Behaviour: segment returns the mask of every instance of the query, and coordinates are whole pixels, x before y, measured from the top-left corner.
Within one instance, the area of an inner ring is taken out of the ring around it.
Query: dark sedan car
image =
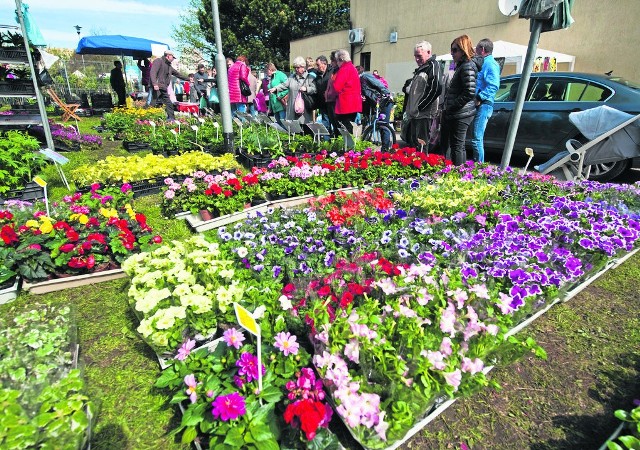
[[[529,83],[514,147],[514,155],[520,154],[524,155],[524,149],[529,146],[534,150],[536,162],[543,162],[564,149],[567,139],[576,139],[586,142],[574,125],[569,121],[569,113],[606,105],[633,115],[640,114],[640,85],[618,77],[572,72],[545,72],[532,74]],[[503,152],[521,75],[503,76],[496,96],[493,114],[488,123],[484,137],[485,153]],[[640,158],[629,160],[592,166],[590,179],[605,181],[615,178],[632,165],[640,166]],[[471,126],[466,142],[470,146]]]

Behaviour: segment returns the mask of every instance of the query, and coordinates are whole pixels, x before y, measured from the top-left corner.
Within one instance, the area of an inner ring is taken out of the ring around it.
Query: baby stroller
[[[601,106],[596,108],[569,114],[569,119],[589,142],[583,144],[579,140],[571,139],[567,141],[565,151],[559,153],[545,163],[534,167],[539,172],[552,175],[561,180],[577,181],[589,179],[592,165],[611,163],[640,156],[640,115],[634,116],[607,106]]]

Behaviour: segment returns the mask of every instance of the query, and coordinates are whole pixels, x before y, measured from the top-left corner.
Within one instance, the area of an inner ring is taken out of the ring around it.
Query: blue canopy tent
[[[83,37],[79,42],[76,51],[77,54],[117,55],[126,56],[130,56],[136,59],[141,59],[149,57],[153,55],[155,50],[164,47],[164,50],[169,49],[168,45],[161,42],[141,38],[119,35],[103,35],[101,36],[91,36]]]
[[[153,55],[160,56],[164,50],[168,50],[169,46],[161,42],[135,37],[119,35],[102,35],[100,36],[91,36],[83,37],[79,42],[76,50],[76,54],[111,55],[120,55],[124,66],[124,72],[125,80],[127,80],[127,76],[126,63],[123,56],[130,56],[136,59],[142,59],[150,57]]]

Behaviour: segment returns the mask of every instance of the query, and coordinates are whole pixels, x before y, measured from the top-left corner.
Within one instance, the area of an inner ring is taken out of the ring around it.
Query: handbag
[[[284,108],[286,108],[288,103],[289,94],[287,92],[287,94],[281,97],[277,97],[277,100],[282,104]]]
[[[256,96],[254,100],[254,105],[257,111],[261,113],[265,113],[268,111],[267,104],[264,93],[261,90]]]
[[[212,103],[219,103],[219,98],[217,88],[213,87],[210,89],[209,98],[209,102]]]
[[[296,114],[303,114],[305,111],[305,106],[301,91],[298,91],[298,93],[296,96],[294,103],[294,110]]]
[[[239,83],[241,95],[245,97],[248,97],[252,95],[252,93],[248,83],[241,79],[239,79]]]
[[[36,78],[36,79],[38,86],[49,86],[55,83],[47,69],[46,68],[41,71],[41,72],[37,73]]]
[[[302,92],[302,96],[304,103],[305,109],[308,111],[313,111],[317,109],[316,102],[316,97],[314,94],[310,94],[306,92]]]

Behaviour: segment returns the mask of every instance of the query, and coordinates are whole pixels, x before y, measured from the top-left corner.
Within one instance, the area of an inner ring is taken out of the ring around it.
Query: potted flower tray
[[[25,187],[21,189],[11,190],[4,194],[0,194],[0,199],[10,200],[15,199],[25,201],[33,202],[37,200],[44,200],[44,188],[31,181],[32,182],[27,183]]]
[[[253,212],[265,212],[270,206],[270,202],[269,202],[256,206],[244,209],[235,213],[219,216],[206,221],[201,219],[200,215],[189,214],[183,217],[186,219],[188,225],[196,232],[200,233],[211,229],[215,229],[228,224],[237,222],[246,219],[247,215]]]
[[[305,204],[314,196],[311,194],[302,196],[273,201],[268,201],[259,205],[250,207],[238,212],[221,216],[204,222],[198,215],[190,214],[183,216],[187,221],[187,223],[194,231],[198,233],[217,228],[246,219],[248,214],[259,212],[264,212],[270,208],[279,207],[286,208],[295,206]]]
[[[0,304],[8,303],[14,300],[17,296],[19,288],[19,279],[17,276],[13,284],[0,290]]]
[[[0,94],[12,96],[13,95],[35,95],[35,89],[32,80],[14,80],[12,81],[0,81]]]
[[[600,268],[590,273],[588,273],[586,278],[578,280],[577,282],[572,285],[564,292],[560,296],[559,300],[564,302],[568,301],[588,286],[608,270],[616,268],[638,252],[640,248],[637,248],[619,257],[615,257],[609,260]]]
[[[123,141],[123,147],[129,152],[136,152],[147,151],[151,148],[150,147],[149,143],[145,142],[131,141],[125,141],[127,140]]]
[[[542,308],[538,310],[529,317],[504,334],[506,338],[514,335],[532,323],[555,305],[561,302],[565,302],[569,300],[579,293],[608,270],[617,267],[640,250],[640,247],[626,254],[619,258],[615,258],[607,263],[604,267],[597,270],[589,275],[586,279],[579,281],[577,285],[570,290],[556,298],[547,302]],[[420,420],[407,432],[403,438],[382,449],[383,450],[394,450],[402,445],[422,429],[455,402],[458,398],[448,399],[445,397],[435,397],[433,407],[426,412],[424,417]],[[361,443],[351,429],[345,424],[345,426],[354,439],[366,450],[370,449]],[[492,370],[494,366],[488,366],[482,371],[486,374]],[[611,438],[614,438],[619,434],[622,427],[620,427]],[[598,450],[606,450],[606,445]]]
[[[56,291],[78,287],[112,280],[127,277],[122,269],[118,269],[108,270],[87,274],[59,278],[31,283],[23,280],[23,291],[27,291],[33,294],[43,294]]]
[[[21,62],[27,62],[28,60],[27,53],[23,46],[22,48],[16,47],[6,47],[4,48],[0,48],[0,60],[6,61]]]

